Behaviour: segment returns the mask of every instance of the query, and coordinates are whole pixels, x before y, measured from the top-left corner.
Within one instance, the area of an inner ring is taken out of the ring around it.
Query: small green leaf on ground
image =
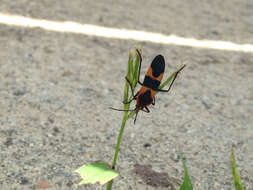
[[[193,190],[193,187],[191,182],[190,179],[187,168],[183,160],[184,174],[184,180],[180,188],[180,190]]]
[[[79,173],[82,179],[84,179],[77,185],[88,184],[86,183],[91,183],[93,184],[98,182],[101,185],[103,185],[113,179],[119,175],[118,172],[112,169],[111,169],[110,165],[104,162],[99,161],[87,165],[83,165],[83,166],[74,171],[75,172]]]
[[[235,186],[235,189],[238,190],[244,190],[243,186],[240,180],[240,177],[237,171],[236,166],[235,158],[233,149],[232,148],[231,155],[231,161],[232,173]]]

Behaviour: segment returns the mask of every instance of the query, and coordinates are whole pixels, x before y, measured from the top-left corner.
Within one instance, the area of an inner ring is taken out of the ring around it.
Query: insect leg
[[[174,82],[177,77],[177,76],[179,73],[185,66],[183,66],[180,70],[176,72],[175,76],[172,81],[168,89],[169,90],[157,89],[156,90],[156,91],[163,92],[169,92]]]
[[[132,100],[135,100],[137,96],[138,92],[135,96],[134,93],[131,82],[129,80],[126,76],[125,78],[128,83],[129,83],[131,90],[133,98],[129,101],[125,102],[123,100],[123,104],[128,104],[132,102]]]
[[[134,93],[132,85],[130,81],[127,77],[125,77],[126,81],[129,83],[131,90],[133,98],[134,97]]]
[[[155,97],[154,100],[152,103],[152,105],[155,105]]]
[[[131,101],[123,101],[123,104],[130,104],[134,99],[129,100]]]
[[[139,56],[140,60],[139,69],[138,78],[138,82],[141,86],[142,85],[144,84],[140,82],[140,74],[142,61],[142,57],[141,54],[137,48],[136,50]]]
[[[151,112],[150,111],[146,106],[141,110],[143,111],[147,113]],[[145,108],[145,111],[144,110]]]
[[[130,104],[134,99],[135,101],[138,94],[138,92],[137,92],[130,101],[124,102],[123,100],[123,104]]]
[[[126,102],[124,101],[123,100],[123,104],[129,104],[134,100],[136,99],[136,96],[134,97],[130,100]]]
[[[114,108],[113,107],[109,107],[109,109],[110,109],[118,111],[135,111],[135,109],[134,109],[130,110],[132,109],[127,110]]]

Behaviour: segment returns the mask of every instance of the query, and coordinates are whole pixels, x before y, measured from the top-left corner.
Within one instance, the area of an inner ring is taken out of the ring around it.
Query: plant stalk
[[[125,111],[124,114],[123,119],[121,125],[120,131],[117,139],[117,143],[116,145],[114,157],[112,165],[112,169],[115,169],[117,162],[118,154],[119,152],[121,139],[123,134],[126,122],[127,121],[129,117],[128,116],[128,111]],[[130,78],[131,72],[133,61],[133,55],[135,51],[131,50],[129,55],[128,68],[127,77]],[[124,94],[124,102],[127,102],[128,100],[128,96],[129,86],[128,82],[125,83]],[[108,182],[106,190],[111,190],[113,182],[113,180],[109,181],[111,182]],[[130,106],[130,104],[124,104],[124,110],[128,110]]]
[[[121,139],[123,134],[126,122],[128,118],[128,112],[124,112],[124,116],[122,122],[120,131],[118,137],[116,146],[115,151],[114,157],[112,165],[112,169],[115,169],[117,161],[118,155],[119,152]],[[109,181],[111,182],[108,182],[106,190],[111,190],[113,182],[113,180]]]

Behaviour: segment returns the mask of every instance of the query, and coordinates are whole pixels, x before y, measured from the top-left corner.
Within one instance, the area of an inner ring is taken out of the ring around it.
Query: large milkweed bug
[[[181,69],[177,71],[168,89],[167,90],[159,89],[164,73],[165,67],[165,61],[163,56],[161,55],[157,55],[153,60],[150,66],[149,67],[144,79],[143,83],[140,82],[140,73],[142,61],[142,57],[138,49],[136,49],[137,52],[139,56],[140,60],[139,66],[138,81],[137,81],[141,86],[140,90],[134,95],[133,86],[130,81],[126,76],[125,78],[126,80],[129,84],[130,85],[133,98],[129,101],[127,102],[123,102],[124,104],[128,104],[132,102],[132,100],[136,100],[136,105],[135,109],[131,110],[126,110],[116,109],[111,107],[109,108],[114,110],[121,111],[136,111],[136,115],[134,121],[135,124],[137,117],[139,111],[141,110],[145,112],[149,113],[150,111],[147,106],[151,105],[149,104],[155,105],[155,94],[158,92],[169,92],[178,74],[185,66],[181,67]]]

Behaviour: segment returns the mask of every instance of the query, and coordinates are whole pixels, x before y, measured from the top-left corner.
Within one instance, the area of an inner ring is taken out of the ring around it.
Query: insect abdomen
[[[153,101],[151,94],[151,92],[152,91],[149,90],[145,91],[146,92],[140,94],[138,97],[137,103],[139,107],[143,107],[151,104]]]

